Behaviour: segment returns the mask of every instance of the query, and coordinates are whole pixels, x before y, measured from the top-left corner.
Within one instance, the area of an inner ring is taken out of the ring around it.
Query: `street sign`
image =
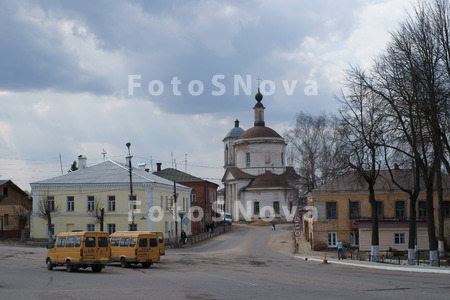
[[[300,230],[295,230],[294,234],[295,234],[296,237],[299,237],[301,234]]]
[[[300,221],[300,217],[299,216],[295,216],[294,219],[294,223],[299,223]]]
[[[294,227],[297,231],[298,230],[301,228],[301,224],[299,223],[295,223]]]

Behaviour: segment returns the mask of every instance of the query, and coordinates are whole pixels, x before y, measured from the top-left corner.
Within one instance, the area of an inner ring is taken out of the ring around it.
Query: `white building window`
[[[74,211],[74,196],[67,196],[67,211]]]
[[[116,224],[107,224],[107,228],[108,232],[109,235],[115,232],[116,230]]]
[[[194,190],[192,190],[190,196],[190,200],[191,204],[192,202],[196,202],[196,191]]]
[[[116,203],[115,196],[108,196],[108,211],[115,211],[116,209]]]
[[[335,232],[328,232],[328,247],[336,247],[337,241],[337,233]]]
[[[359,239],[358,232],[354,232],[354,231],[350,233],[350,246],[354,247],[359,245]]]
[[[87,224],[86,227],[86,231],[95,231],[95,224]]]
[[[274,201],[273,204],[273,209],[275,214],[280,214],[280,202],[278,201]]]
[[[394,236],[394,243],[397,244],[405,244],[405,233],[395,233]]]
[[[260,205],[259,201],[255,201],[254,204],[254,215],[259,215],[260,213]]]
[[[93,211],[94,209],[94,196],[87,196],[87,210],[89,211]]]
[[[55,209],[55,201],[54,196],[47,196],[47,207],[49,211],[54,211]]]
[[[249,166],[250,166],[251,159],[250,154],[248,151],[246,154],[246,165]]]

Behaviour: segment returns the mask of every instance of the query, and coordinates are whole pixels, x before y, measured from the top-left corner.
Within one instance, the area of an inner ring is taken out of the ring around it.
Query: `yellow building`
[[[309,242],[313,250],[323,250],[329,248],[335,248],[337,241],[341,241],[347,246],[358,248],[364,251],[371,251],[371,208],[369,202],[368,184],[353,170],[315,189],[307,195],[308,211],[304,219],[305,236]],[[408,194],[404,192],[392,183],[389,171],[381,171],[375,186],[375,195],[378,205],[379,233],[379,250],[383,251],[392,248],[400,250],[408,250],[409,226],[409,213],[410,203]],[[423,184],[416,205],[417,219],[417,250],[428,250],[428,239],[426,215],[426,197]],[[449,246],[450,222],[450,176],[443,176],[444,200],[443,212],[445,217],[444,222],[445,244]],[[403,187],[410,187],[412,176],[410,170],[397,170],[393,170],[396,181],[401,183]],[[434,200],[436,235],[438,228],[438,201],[436,192]]]
[[[162,231],[166,237],[173,236],[175,232],[175,224],[177,224],[179,235],[181,226],[179,218],[176,220],[174,216],[183,213],[187,216],[190,209],[190,203],[189,198],[191,189],[155,175],[143,169],[132,168],[131,177],[128,165],[110,160],[87,168],[86,157],[79,156],[79,170],[56,177],[31,184],[33,201],[33,211],[31,220],[31,238],[48,238],[48,233],[47,219],[42,217],[42,211],[46,208],[51,210],[52,235],[60,232],[77,230],[90,231],[101,231],[99,218],[103,209],[104,213],[103,230],[110,234],[116,231],[139,230]],[[184,221],[183,228],[187,233],[191,233],[190,222]],[[174,204],[174,189],[176,190],[177,209]],[[133,197],[130,202],[131,189]]]

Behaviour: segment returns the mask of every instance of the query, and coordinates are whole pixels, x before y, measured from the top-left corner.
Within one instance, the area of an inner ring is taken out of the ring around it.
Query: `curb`
[[[442,274],[446,274],[450,275],[450,270],[445,269],[439,269],[431,267],[425,267],[419,268],[421,267],[407,266],[400,266],[386,265],[378,263],[372,262],[351,262],[337,261],[334,259],[327,259],[327,264],[335,264],[346,265],[350,266],[367,268],[384,270],[397,271],[413,272],[428,273]],[[300,256],[294,255],[294,258],[301,259],[307,261],[324,262],[324,259],[319,258],[315,257],[310,257]]]

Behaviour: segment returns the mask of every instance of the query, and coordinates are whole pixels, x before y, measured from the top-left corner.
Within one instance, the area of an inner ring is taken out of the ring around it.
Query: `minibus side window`
[[[105,237],[99,237],[98,239],[98,243],[99,247],[108,247],[108,239]]]
[[[150,247],[156,247],[158,246],[158,242],[156,238],[150,238]]]
[[[128,246],[129,242],[129,238],[121,238],[120,241],[120,246]]]
[[[163,236],[158,236],[158,242],[160,243],[164,243],[164,241]]]
[[[111,246],[119,246],[119,238],[111,238]]]
[[[75,238],[75,242],[74,246],[76,247],[80,247],[81,245],[81,237],[79,236]]]
[[[85,242],[85,246],[88,247],[95,247],[95,238],[90,236],[88,237],[86,237]]]
[[[68,237],[66,243],[66,247],[74,247],[75,241],[75,237]]]
[[[65,247],[65,242],[66,238],[64,237],[60,237],[59,239],[58,237],[57,246],[58,247]]]
[[[140,238],[139,241],[139,247],[147,247],[148,241],[146,238]]]
[[[130,247],[134,247],[136,244],[136,238],[131,238],[130,241]]]

